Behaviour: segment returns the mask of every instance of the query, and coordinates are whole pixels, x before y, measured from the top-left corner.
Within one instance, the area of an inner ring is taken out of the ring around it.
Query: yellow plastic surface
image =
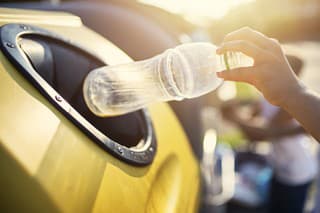
[[[94,143],[58,111],[15,69],[2,53],[0,53],[0,166],[1,170],[0,181],[0,210],[23,212],[112,212],[120,213],[141,212],[196,212],[198,207],[199,191],[199,167],[193,155],[185,135],[181,127],[170,108],[165,104],[157,104],[149,107],[154,126],[158,143],[158,150],[153,163],[145,167],[137,167],[124,163],[110,155]],[[79,18],[63,13],[55,13],[5,9],[0,9],[0,25],[11,23],[30,23],[54,31],[86,46],[101,56],[110,64],[125,62],[130,60],[122,51],[107,51],[113,45],[100,36],[83,26]]]

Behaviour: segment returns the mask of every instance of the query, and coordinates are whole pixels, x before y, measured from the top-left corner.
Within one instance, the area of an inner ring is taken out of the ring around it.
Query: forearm
[[[284,109],[302,125],[306,131],[312,135],[320,143],[320,96],[302,86],[301,86],[299,90],[295,91],[295,95],[289,95],[285,102],[282,103],[281,106]]]

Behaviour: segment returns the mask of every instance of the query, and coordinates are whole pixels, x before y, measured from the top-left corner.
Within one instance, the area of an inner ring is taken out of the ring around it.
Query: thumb
[[[252,84],[253,83],[254,75],[254,68],[252,67],[244,67],[242,68],[236,68],[231,70],[219,72],[217,72],[217,76],[224,79],[225,80],[229,81],[244,82]]]

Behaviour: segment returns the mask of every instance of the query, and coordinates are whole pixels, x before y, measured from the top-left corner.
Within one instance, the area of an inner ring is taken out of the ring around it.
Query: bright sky
[[[205,19],[209,18],[213,19],[217,19],[222,17],[233,7],[242,4],[254,1],[255,0],[138,0],[141,2],[158,6],[172,12],[181,14],[187,19],[196,23],[200,23]]]

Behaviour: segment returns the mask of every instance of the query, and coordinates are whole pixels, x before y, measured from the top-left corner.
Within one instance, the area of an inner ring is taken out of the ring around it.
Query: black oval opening
[[[95,116],[88,108],[84,101],[82,93],[82,84],[85,77],[90,71],[105,64],[93,57],[89,54],[78,49],[66,43],[39,35],[24,35],[19,38],[18,43],[28,58],[35,70],[75,109],[93,125],[105,135],[116,142],[127,147],[137,147],[142,143],[147,131],[143,122],[143,113],[139,112],[139,111],[120,116],[103,118]]]

